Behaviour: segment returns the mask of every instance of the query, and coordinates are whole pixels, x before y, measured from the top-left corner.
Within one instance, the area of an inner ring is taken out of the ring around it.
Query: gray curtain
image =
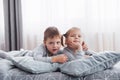
[[[5,21],[5,43],[6,49],[4,50],[8,51],[15,50],[19,50],[22,46],[22,22],[21,7],[21,0],[3,0],[4,2],[4,7]]]

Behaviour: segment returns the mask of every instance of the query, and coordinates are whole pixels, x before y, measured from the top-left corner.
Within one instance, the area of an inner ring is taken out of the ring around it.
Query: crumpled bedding
[[[104,71],[97,72],[93,74],[89,75],[88,75],[83,79],[86,80],[120,80],[120,62],[116,63],[118,64],[115,64],[112,68],[104,70]]]

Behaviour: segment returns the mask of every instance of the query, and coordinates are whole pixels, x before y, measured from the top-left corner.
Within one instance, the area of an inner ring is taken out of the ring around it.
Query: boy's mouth
[[[81,41],[74,41],[72,42],[78,43]]]
[[[53,49],[54,52],[59,50],[57,49]]]

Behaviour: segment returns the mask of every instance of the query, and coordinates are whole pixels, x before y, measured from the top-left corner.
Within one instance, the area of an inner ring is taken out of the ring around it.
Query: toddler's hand
[[[82,48],[85,52],[86,50],[87,52],[88,48],[87,44],[83,41],[82,46]]]
[[[70,47],[76,51],[77,50],[81,50],[82,52],[82,46],[81,42],[72,42],[69,44],[69,48]]]

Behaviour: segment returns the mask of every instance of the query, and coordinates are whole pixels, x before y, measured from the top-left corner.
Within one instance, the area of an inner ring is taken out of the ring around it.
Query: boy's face
[[[46,42],[45,40],[44,43],[50,53],[55,54],[60,50],[61,45],[61,41],[60,37],[55,37],[51,38],[47,38]]]

